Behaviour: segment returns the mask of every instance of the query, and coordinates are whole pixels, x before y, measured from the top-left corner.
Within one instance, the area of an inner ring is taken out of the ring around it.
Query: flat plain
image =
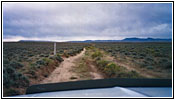
[[[54,42],[4,42],[3,45],[3,95],[6,96],[24,94],[27,87],[36,84],[63,82],[83,80],[101,79],[108,78],[157,78],[172,79],[172,43],[170,42],[134,42],[124,42],[94,43],[79,43],[61,42],[57,42],[56,55],[53,54],[54,46]]]

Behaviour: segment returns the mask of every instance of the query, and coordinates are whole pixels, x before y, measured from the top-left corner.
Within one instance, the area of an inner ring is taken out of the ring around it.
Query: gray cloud
[[[3,3],[3,30],[4,40],[34,39],[51,40],[63,41],[68,40],[73,40],[96,39],[121,39],[127,37],[144,37],[167,38],[171,38],[172,30],[172,15],[171,4],[165,4],[161,3],[159,4],[155,3],[151,4],[147,3],[148,4],[138,3],[134,4],[132,3],[128,4],[124,3]]]

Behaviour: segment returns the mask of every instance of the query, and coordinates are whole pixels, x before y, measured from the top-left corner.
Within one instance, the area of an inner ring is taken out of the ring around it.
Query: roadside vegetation
[[[49,43],[33,42],[18,42],[14,43],[13,42],[9,43],[4,43],[3,54],[3,96],[9,96],[13,95],[24,94],[25,93],[25,89],[31,85],[36,84],[37,84],[43,79],[49,76],[50,73],[62,62],[64,57],[74,56],[75,55],[83,50],[84,46],[86,46],[86,44],[74,43],[57,43],[57,55],[53,56],[53,43]]]
[[[122,63],[127,64],[130,66],[134,66],[135,69],[139,69],[144,71],[150,72],[152,74],[157,74],[157,76],[151,78],[171,78],[172,76],[172,46],[171,42],[163,42],[165,43],[157,42],[153,43],[96,43],[96,45],[95,46],[100,49],[103,50],[113,57],[114,57],[117,62],[121,62]]]
[[[88,47],[86,48],[87,50],[87,54],[90,56],[94,63],[97,67],[99,70],[100,71],[104,74],[105,74],[106,78],[143,78],[143,76],[139,75],[137,72],[132,70],[133,71],[129,71],[127,70],[123,67],[118,65],[117,63],[110,59],[108,59],[108,54],[105,52],[93,46]]]

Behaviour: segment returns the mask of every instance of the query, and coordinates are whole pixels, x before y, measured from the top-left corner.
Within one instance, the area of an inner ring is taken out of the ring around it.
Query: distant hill
[[[126,42],[171,42],[173,40],[169,39],[165,39],[155,38],[126,38],[121,41]]]
[[[85,43],[98,42],[170,42],[173,40],[171,39],[167,39],[153,38],[126,38],[122,40],[92,40],[78,41],[69,41],[67,42],[80,43]]]

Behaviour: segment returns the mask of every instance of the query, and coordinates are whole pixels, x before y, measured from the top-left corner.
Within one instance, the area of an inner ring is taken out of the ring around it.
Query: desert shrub
[[[108,50],[106,51],[108,52],[112,52],[112,50],[110,49]]]
[[[67,52],[64,52],[63,54],[67,59],[69,56]]]
[[[122,71],[117,73],[115,77],[122,78],[140,78],[141,77],[137,72],[132,70],[133,71],[126,72]]]
[[[84,48],[73,48],[67,52],[67,56],[72,56],[76,55],[76,54],[81,52],[83,49]]]
[[[3,58],[3,64],[9,64],[9,60],[5,58]]]
[[[97,57],[102,57],[104,55],[99,51],[97,51],[93,53],[92,56],[93,59]]]
[[[137,55],[134,51],[132,54],[133,55]]]
[[[60,62],[64,61],[62,57],[58,54],[55,56],[50,56],[49,59],[56,60]]]
[[[9,65],[8,64],[5,68],[4,66],[4,71],[7,71],[7,73],[14,73],[15,71],[15,69]]]
[[[127,52],[123,53],[126,55],[130,55],[131,54]]]
[[[35,75],[36,74],[34,70],[30,69],[32,70],[30,70],[26,73],[33,75]]]
[[[113,51],[111,55],[113,56],[117,53],[114,52]]]
[[[3,70],[3,85],[8,88],[14,84],[14,82],[15,81],[11,80],[10,75],[7,71],[7,69],[5,67]]]
[[[20,94],[19,91],[16,90],[12,88],[10,88],[6,90],[5,93],[6,96],[10,96],[19,95]]]
[[[41,53],[40,57],[44,57],[46,55],[42,54]]]
[[[56,60],[58,60],[60,62],[64,61],[62,57],[58,54],[56,56]]]
[[[169,61],[167,60],[169,59],[163,58],[161,59],[160,59],[159,63],[164,63]]]
[[[168,61],[165,65],[165,68],[168,69],[172,69],[172,61]]]
[[[131,56],[135,59],[138,59],[140,57],[137,55],[133,55]]]
[[[153,69],[154,67],[150,65],[145,67],[148,69]]]
[[[49,55],[47,54],[43,57],[49,57]]]
[[[40,68],[40,65],[36,63],[29,63],[30,69],[33,70],[37,70],[37,68]]]
[[[64,51],[63,50],[59,50],[58,54],[59,53],[63,53]]]
[[[103,70],[107,65],[109,62],[110,61],[103,60],[99,60],[98,62],[97,60],[97,65],[99,69]]]
[[[143,68],[147,66],[148,64],[148,62],[146,61],[135,61],[135,64],[139,65],[142,69]]]
[[[140,54],[141,57],[145,57],[147,55],[143,53]]]
[[[89,50],[89,49],[92,50],[96,47],[93,46],[87,46],[86,49]]]
[[[32,54],[27,55],[30,57],[35,56]]]
[[[45,65],[45,64],[44,60],[39,60],[35,62],[39,65]]]
[[[68,52],[67,54],[70,56],[74,56],[76,54],[73,52]]]
[[[153,54],[155,55],[153,56],[158,57],[164,57],[164,55],[159,52],[157,52]]]
[[[29,57],[23,56],[23,60],[27,60],[28,58]]]
[[[12,68],[18,68],[16,69],[24,67],[24,65],[18,62],[14,61],[12,61],[11,63],[10,61],[10,66],[14,67]]]
[[[121,68],[120,70],[120,66],[116,65],[117,64],[110,62],[112,63],[108,63],[107,66],[105,66],[104,70],[107,75],[112,76],[116,74],[118,72],[120,72]]]
[[[30,86],[29,85],[30,81],[29,81],[28,77],[27,77],[23,75],[21,76],[20,76],[19,80],[20,78],[19,83],[20,83],[19,86],[24,87]]]
[[[158,67],[168,69],[172,68],[172,61],[170,60],[169,62],[168,59],[160,59],[157,65]]]
[[[43,58],[43,60],[45,64],[43,65],[50,65],[48,64],[53,63],[53,61],[51,59],[47,58]]]
[[[139,76],[139,75],[135,70],[134,72],[133,70],[129,72],[130,77],[132,78],[136,77],[135,78]]]
[[[139,59],[144,59],[144,57],[143,56],[139,56]]]
[[[9,66],[3,69],[3,85],[8,88],[12,86],[17,87],[24,87],[29,85],[29,80],[26,78],[24,78],[25,76],[19,72],[17,71],[12,67]]]
[[[148,62],[153,61],[153,58],[149,57],[146,57],[145,60],[150,61]]]
[[[57,57],[53,56],[49,56],[49,59],[56,60],[55,58]]]
[[[29,58],[25,61],[30,62],[32,62],[33,59],[31,58]]]

